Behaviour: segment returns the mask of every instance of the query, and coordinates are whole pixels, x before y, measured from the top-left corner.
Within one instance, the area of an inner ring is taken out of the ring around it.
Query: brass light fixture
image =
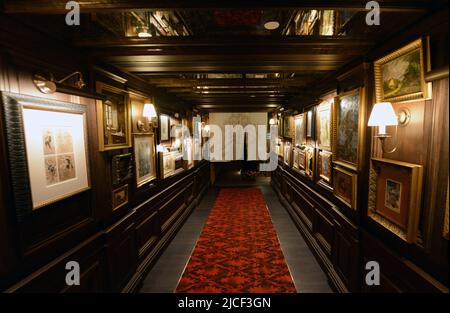
[[[154,106],[153,103],[148,102],[144,104],[144,106],[142,116],[147,119],[148,123],[152,123],[153,127],[157,127],[157,114]],[[137,128],[141,131],[149,131],[145,129],[145,123],[139,119],[137,122]]]
[[[48,79],[41,75],[37,74],[36,73],[33,77],[33,82],[37,89],[43,93],[46,94],[51,94],[57,91],[57,84],[61,84],[71,78],[77,75],[79,77],[78,78],[74,85],[77,89],[82,89],[86,85],[83,79],[82,73],[78,71],[69,75],[58,81],[54,81],[53,77],[54,76],[50,74],[51,79]]]

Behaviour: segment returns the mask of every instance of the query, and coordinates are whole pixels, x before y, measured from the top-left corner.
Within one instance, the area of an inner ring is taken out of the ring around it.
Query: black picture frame
[[[33,205],[26,148],[23,112],[24,104],[31,104],[35,107],[50,110],[59,109],[81,114],[87,114],[87,107],[81,104],[60,101],[2,91],[0,94],[1,103],[6,132],[6,140],[10,174],[14,205],[16,216],[19,222],[23,221],[33,213]],[[86,140],[86,153],[89,153],[89,142]]]
[[[133,175],[133,162],[132,153],[124,153],[126,154],[121,154],[113,156],[112,161],[112,184],[117,185],[131,179]]]

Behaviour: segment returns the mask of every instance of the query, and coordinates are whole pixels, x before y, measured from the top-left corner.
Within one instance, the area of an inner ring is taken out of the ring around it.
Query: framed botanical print
[[[331,183],[332,177],[332,154],[331,152],[320,150],[318,156],[318,165],[319,177],[323,180],[328,183]]]
[[[112,181],[113,185],[117,185],[122,183],[132,178],[133,165],[132,162],[132,153],[124,153],[126,154],[121,154],[113,156],[112,161]]]
[[[86,106],[77,104],[3,92],[1,94],[3,112],[5,117],[7,143],[16,213],[19,221],[34,210],[90,189],[88,147],[86,120]]]
[[[112,205],[113,211],[116,210],[121,207],[128,203],[128,185],[124,185],[114,190],[112,194]]]
[[[300,114],[299,114],[294,117],[294,124],[295,130],[294,137],[294,142],[296,147],[299,147],[305,144],[306,140],[305,131],[306,133],[306,125],[305,114],[304,113]]]
[[[170,139],[170,135],[169,133],[170,129],[169,127],[170,121],[170,117],[167,115],[161,114],[160,117],[160,137],[161,141],[167,141]]]
[[[155,154],[156,156],[155,143],[155,137],[153,133],[142,135],[134,135],[134,144],[135,166],[136,184],[138,188],[156,179],[156,161]]]
[[[317,137],[317,142],[319,149],[331,151],[332,147],[332,114],[333,98],[323,102],[318,106],[316,115]]]
[[[369,186],[368,216],[407,242],[412,243],[416,241],[419,220],[422,186],[423,169],[421,165],[380,158],[372,158],[371,162]]]
[[[429,62],[425,61],[424,50],[424,45],[422,39],[418,39],[401,48],[374,62],[376,98],[377,102],[381,102],[385,101],[392,102],[397,102],[416,99],[421,99],[428,98],[430,94],[430,84],[425,82],[424,76],[425,72],[429,70]]]
[[[357,170],[359,161],[359,155],[362,143],[363,122],[361,117],[362,111],[360,108],[360,103],[362,96],[362,87],[345,93],[338,96],[337,103],[335,103],[333,128],[334,128],[333,134],[335,138],[333,138],[333,148],[334,160],[333,162],[342,166]]]
[[[288,115],[284,116],[283,117],[283,136],[287,138],[291,138],[292,136],[291,131],[292,133],[291,121],[292,117]]]
[[[315,149],[312,147],[308,146],[305,150],[306,157],[305,168],[305,174],[312,179],[314,178],[315,157]]]
[[[355,210],[357,209],[357,174],[351,172],[343,168],[339,167],[334,167],[333,172],[333,186],[334,190],[333,191],[335,196],[345,204],[351,208]]]
[[[96,100],[96,104],[99,144],[99,150],[104,151],[131,147],[131,123],[129,97],[127,92],[118,88],[110,86],[100,82],[97,82],[96,87],[97,92],[102,94],[107,98],[104,100]]]

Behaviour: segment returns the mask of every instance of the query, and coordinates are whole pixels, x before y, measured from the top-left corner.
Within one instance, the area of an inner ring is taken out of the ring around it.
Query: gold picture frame
[[[426,82],[424,76],[426,72],[430,69],[429,58],[429,54],[427,49],[427,55],[424,55],[424,44],[422,38],[420,38],[379,59],[374,62],[375,87],[376,101],[379,102],[385,101],[392,102],[397,102],[420,99],[427,99],[431,94],[431,84]]]
[[[156,161],[155,134],[153,132],[148,134],[134,134],[134,151],[135,171],[135,175],[136,185],[138,188],[156,179],[157,178]]]
[[[314,179],[315,167],[315,148],[310,146],[306,147],[305,150],[306,157],[305,164],[305,175],[309,177],[310,179]]]
[[[128,188],[128,184],[126,184],[112,191],[112,210],[114,211],[122,207],[128,203],[128,196],[129,191]]]
[[[362,103],[365,98],[365,93],[364,88],[360,87],[338,95],[335,99],[333,107],[333,128],[332,141],[333,163],[350,169],[356,171],[358,170],[363,146],[364,130],[365,127],[364,122],[365,107]]]
[[[368,216],[373,220],[387,229],[408,243],[414,243],[417,238],[419,218],[420,218],[420,207],[422,191],[423,169],[421,165],[380,158],[372,158],[370,166],[368,206]]]
[[[285,115],[282,120],[283,132],[283,137],[288,138],[292,138],[293,132],[293,117],[290,115]]]
[[[357,210],[357,174],[351,172],[341,167],[338,166],[333,168],[333,192],[336,197],[343,203],[352,209]]]
[[[283,160],[284,162],[287,166],[291,166],[291,156],[292,152],[291,145],[289,143],[285,143],[284,146]]]
[[[330,184],[332,180],[332,153],[328,151],[321,150],[318,154],[318,167],[319,177],[324,181]]]
[[[130,102],[128,93],[124,90],[111,86],[101,82],[96,82],[96,91],[106,96],[107,100],[96,100],[97,124],[98,128],[99,148],[100,151],[106,151],[118,149],[122,149],[131,147],[131,125]]]
[[[317,144],[319,149],[330,151],[332,150],[333,134],[333,110],[334,98],[321,102],[318,106],[316,113],[316,128]]]
[[[294,145],[295,147],[299,147],[303,146],[306,142],[306,117],[305,113],[302,113],[295,116],[294,117]]]

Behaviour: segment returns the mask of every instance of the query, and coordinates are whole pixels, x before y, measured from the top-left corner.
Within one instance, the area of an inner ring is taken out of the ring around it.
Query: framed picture
[[[368,216],[407,242],[412,243],[416,241],[420,210],[423,169],[421,165],[414,164],[387,159],[377,158],[372,158],[371,162],[369,186]]]
[[[332,154],[331,152],[320,150],[318,156],[318,165],[319,177],[323,180],[328,183],[331,183],[332,177]]]
[[[112,161],[112,181],[113,185],[117,185],[122,183],[132,178],[133,173],[132,154],[130,153],[125,154],[121,154],[113,156]]]
[[[314,175],[315,159],[315,149],[312,147],[308,146],[305,150],[306,156],[305,170],[305,174],[312,179],[313,179]]]
[[[317,142],[319,149],[331,151],[332,149],[332,132],[331,134],[332,128],[332,111],[333,99],[322,102],[317,109]]]
[[[306,136],[309,140],[310,139],[313,137],[313,126],[314,128],[313,121],[313,109],[307,111],[305,115],[306,115]]]
[[[424,73],[429,70],[429,66],[428,61],[424,63],[424,52],[422,39],[418,39],[411,43],[374,62],[376,98],[377,102],[387,101],[390,102],[397,102],[416,99],[421,99],[428,98],[430,94],[430,84],[425,82]]]
[[[299,114],[294,117],[294,124],[295,128],[294,141],[296,147],[299,147],[305,144],[306,140],[305,131],[306,133],[306,127],[305,114],[303,113]]]
[[[121,149],[131,147],[131,128],[130,107],[128,93],[125,91],[105,84],[97,81],[96,88],[96,92],[103,94],[106,98],[106,100],[96,100],[96,104],[99,144],[99,150],[104,151],[116,149]]]
[[[174,174],[176,169],[176,155],[178,154],[177,150],[172,152],[160,152],[160,161],[161,167],[160,165],[161,172],[161,176],[162,178],[166,178]]]
[[[291,145],[286,143],[285,142],[284,149],[284,163],[289,166],[290,166],[291,160]]]
[[[333,138],[333,145],[334,163],[350,168],[353,170],[357,170],[359,161],[359,154],[361,150],[362,142],[362,134],[364,126],[361,116],[362,110],[360,110],[360,100],[362,97],[362,89],[358,88],[349,92],[339,95],[335,106],[334,113],[333,134],[335,138]]]
[[[112,194],[112,205],[113,211],[116,210],[121,207],[128,203],[128,185],[124,185],[114,190]]]
[[[303,149],[299,149],[298,152],[298,161],[299,169],[305,170],[306,168],[306,151]]]
[[[283,136],[287,138],[291,138],[292,136],[291,131],[292,133],[291,124],[291,116],[283,116]]]
[[[299,169],[299,154],[298,152],[299,148],[295,148],[294,146],[293,151],[293,168]]]
[[[153,133],[149,134],[141,135],[134,135],[134,144],[135,166],[136,184],[138,188],[157,178],[156,177],[156,162],[155,137]]]
[[[160,117],[160,137],[161,141],[168,141],[170,138],[169,129],[170,117],[167,115],[161,114]]]
[[[340,167],[334,167],[333,172],[333,179],[334,195],[345,204],[356,211],[357,201],[357,174],[351,172],[344,169]]]
[[[84,191],[90,189],[88,147],[86,120],[86,106],[77,104],[3,92],[1,94],[3,112],[5,117],[7,145],[11,173],[12,189],[15,202],[16,214],[19,221],[34,210]]]

